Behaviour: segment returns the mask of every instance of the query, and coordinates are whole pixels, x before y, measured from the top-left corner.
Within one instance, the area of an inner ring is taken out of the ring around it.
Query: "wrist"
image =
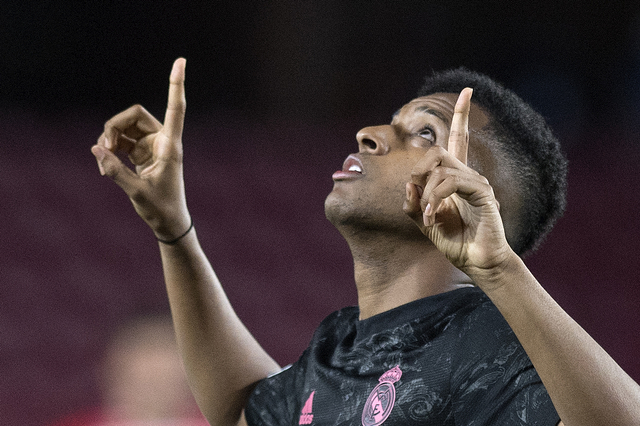
[[[188,209],[181,209],[179,210],[169,210],[162,214],[159,214],[152,218],[144,218],[148,225],[152,230],[156,239],[161,242],[169,242],[183,237],[190,232],[193,226],[193,221]]]
[[[488,268],[471,268],[467,271],[464,271],[473,281],[481,289],[488,295],[498,291],[506,285],[517,281],[517,277],[528,270],[519,256],[509,248],[509,250],[501,256],[500,260]]]
[[[161,238],[160,236],[159,238],[158,233],[155,233],[157,241],[166,245],[173,245],[177,244],[180,240],[192,231],[194,226],[193,220],[190,216],[190,223],[187,229],[182,233],[174,237],[167,238],[163,234]]]

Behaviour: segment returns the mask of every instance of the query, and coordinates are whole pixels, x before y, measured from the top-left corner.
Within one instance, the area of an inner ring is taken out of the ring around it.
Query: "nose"
[[[359,131],[356,136],[358,143],[360,153],[367,153],[375,155],[381,155],[386,154],[389,150],[390,142],[394,135],[393,128],[389,125],[383,125],[379,126],[373,126],[364,128]]]

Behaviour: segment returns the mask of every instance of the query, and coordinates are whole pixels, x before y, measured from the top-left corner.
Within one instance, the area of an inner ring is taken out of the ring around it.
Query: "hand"
[[[157,238],[170,240],[182,234],[190,225],[191,220],[187,209],[184,189],[182,165],[182,134],[186,105],[184,84],[186,60],[181,58],[174,62],[170,78],[168,101],[164,124],[161,123],[140,105],[133,106],[113,117],[105,123],[104,130],[91,150],[97,160],[101,174],[109,177],[125,191],[137,212],[153,230]],[[124,164],[114,153],[125,152],[135,167],[135,172]]]
[[[407,198],[404,204],[404,211],[411,217],[421,230],[454,265],[471,276],[492,269],[506,261],[511,251],[506,240],[502,223],[499,213],[499,206],[492,189],[487,180],[466,165],[469,139],[468,122],[472,90],[466,87],[461,93],[455,106],[448,143],[448,150],[438,146],[432,147],[416,165],[412,171],[412,181],[406,184]]]

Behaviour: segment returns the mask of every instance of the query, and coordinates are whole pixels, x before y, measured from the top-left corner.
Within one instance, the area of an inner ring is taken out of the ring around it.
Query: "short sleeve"
[[[279,372],[260,381],[251,394],[245,409],[245,417],[249,426],[277,426],[298,424],[297,419],[294,423],[294,415],[300,411],[297,390],[301,377],[304,373],[300,361],[292,365],[289,365]]]
[[[455,362],[452,366],[452,379],[453,407],[456,424],[474,426],[478,425],[505,426],[556,426],[560,419],[545,388],[525,351],[500,313],[491,302],[487,301],[471,314],[462,328]]]

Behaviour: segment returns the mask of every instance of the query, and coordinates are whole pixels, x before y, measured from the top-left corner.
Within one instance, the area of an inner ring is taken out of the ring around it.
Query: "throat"
[[[381,247],[368,247],[367,251],[353,252],[354,262],[354,274],[358,295],[358,300],[361,320],[419,299],[464,287],[473,286],[471,280],[463,273],[456,268],[431,244],[409,244],[405,240],[402,244],[394,245],[389,242]]]

